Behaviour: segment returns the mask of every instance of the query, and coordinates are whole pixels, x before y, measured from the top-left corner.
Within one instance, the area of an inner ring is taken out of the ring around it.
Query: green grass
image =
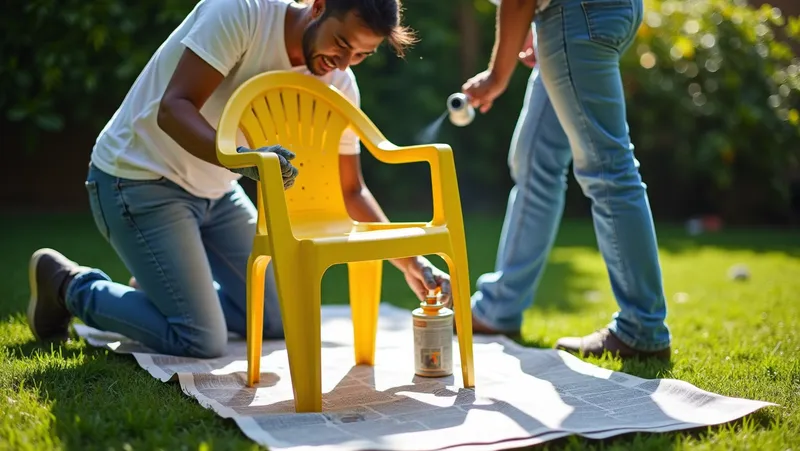
[[[680,228],[659,227],[662,263],[669,302],[669,321],[674,337],[674,358],[669,366],[623,363],[613,359],[591,360],[598,365],[646,377],[680,378],[712,392],[779,403],[782,407],[765,409],[729,425],[687,432],[663,434],[631,434],[603,441],[568,438],[547,444],[547,448],[642,449],[798,449],[800,445],[800,298],[800,234],[791,232],[742,230],[690,238]],[[30,254],[38,247],[51,246],[84,264],[102,267],[116,280],[127,282],[128,273],[95,231],[87,215],[22,216],[3,220],[0,291],[0,411],[0,449],[38,450],[47,449],[257,449],[231,422],[220,418],[184,394],[176,384],[162,384],[140,369],[131,358],[92,348],[79,340],[59,347],[43,346],[34,343],[23,316],[28,297],[26,263]],[[524,330],[525,341],[535,346],[550,346],[563,334],[584,334],[604,325],[616,309],[590,222],[564,223],[534,307],[527,315]],[[492,268],[501,219],[472,218],[467,219],[471,279]],[[385,274],[386,300],[408,308],[415,303],[401,277],[388,267]],[[323,293],[327,303],[346,303],[345,268],[335,267],[325,277]],[[748,265],[752,277],[748,282],[729,281],[727,269],[738,262]]]

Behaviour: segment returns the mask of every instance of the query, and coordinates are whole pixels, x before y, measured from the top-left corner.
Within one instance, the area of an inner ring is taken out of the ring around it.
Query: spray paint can
[[[424,377],[437,377],[448,376],[453,373],[453,323],[454,315],[453,311],[440,302],[440,296],[435,292],[429,292],[425,300],[420,303],[420,307],[412,311],[414,342],[415,368],[415,374]]]
[[[447,106],[450,121],[455,125],[461,127],[468,125],[473,121],[475,114],[473,107],[469,103],[465,94],[459,92],[450,95],[447,100]]]

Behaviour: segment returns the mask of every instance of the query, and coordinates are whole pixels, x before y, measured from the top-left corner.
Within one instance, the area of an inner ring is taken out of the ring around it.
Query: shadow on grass
[[[647,379],[664,378],[670,377],[674,364],[672,360],[667,361],[651,358],[649,359],[622,359],[621,372]]]
[[[757,230],[738,230],[696,237],[668,235],[658,241],[660,248],[669,252],[676,254],[693,251],[704,248],[712,248],[730,251],[749,251],[757,254],[770,253],[778,253],[793,257],[800,257],[800,233],[783,231]]]
[[[541,349],[547,349],[552,348],[552,344],[539,339],[534,338],[515,336],[512,340],[521,345],[527,347]]]
[[[81,348],[67,347],[78,341],[73,339],[65,343],[53,342],[47,342],[31,341],[21,344],[4,347],[11,358],[18,359],[29,359],[33,358],[38,354],[53,355],[66,360],[78,358],[92,352]]]
[[[594,275],[580,270],[574,263],[568,260],[555,259],[551,253],[544,268],[540,283],[533,295],[533,303],[539,311],[577,312],[586,307],[583,294],[596,288],[594,284]],[[467,231],[467,246],[472,293],[476,291],[476,282],[480,276],[494,271],[497,257],[499,239],[502,227],[503,217],[472,217],[465,218],[465,227]],[[567,230],[566,237],[568,243],[579,243],[583,246],[594,246],[594,242],[588,239],[584,229]],[[588,231],[593,240],[593,233],[590,226]]]
[[[41,403],[48,406],[54,418],[53,428],[64,449],[124,449],[126,444],[135,449],[152,449],[154,445],[166,449],[199,449],[203,443],[210,444],[212,449],[262,449],[246,438],[232,420],[223,419],[183,394],[177,384],[164,384],[140,369],[132,357],[118,355],[110,351],[91,347],[75,349],[53,345],[58,361],[47,365],[36,365],[35,370],[26,374],[19,384],[30,388],[35,387]],[[30,342],[11,347],[13,356],[30,361],[37,361],[39,352],[51,354],[50,344]]]
[[[597,289],[595,276],[587,272],[579,270],[575,265],[567,261],[549,261],[545,269],[540,285],[533,298],[533,304],[538,312],[576,312],[590,306],[586,298],[585,293],[593,291]]]
[[[714,248],[730,251],[748,251],[756,253],[781,253],[791,256],[800,256],[800,234],[796,230],[763,228],[740,228],[724,229],[718,232],[711,232],[693,236],[689,235],[683,226],[674,224],[663,224],[656,222],[656,229],[659,248],[670,253],[680,253],[692,251],[702,248]],[[597,251],[597,241],[591,220],[568,220],[563,223],[556,241],[555,247],[568,247],[588,248]]]

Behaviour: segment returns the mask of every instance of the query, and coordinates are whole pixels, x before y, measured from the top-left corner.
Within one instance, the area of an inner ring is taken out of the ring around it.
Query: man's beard
[[[304,31],[302,39],[302,47],[305,63],[306,66],[311,73],[316,75],[320,75],[314,67],[313,61],[314,51],[315,50],[312,46],[312,42],[315,41],[321,24],[321,18],[310,22]]]

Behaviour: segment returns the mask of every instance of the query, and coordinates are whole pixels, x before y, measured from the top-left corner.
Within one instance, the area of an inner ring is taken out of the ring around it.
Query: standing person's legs
[[[242,336],[246,336],[247,324],[246,319],[247,293],[246,286],[247,264],[252,249],[253,239],[256,230],[257,210],[240,185],[236,184],[235,189],[218,200],[212,201],[206,220],[201,225],[200,230],[222,306],[228,330]],[[264,338],[283,338],[283,328],[272,263],[266,269],[264,297]]]
[[[632,355],[634,349],[644,351],[663,351],[660,355],[669,355],[670,333],[665,323],[666,307],[655,232],[645,187],[641,179],[627,128],[625,102],[619,64],[620,55],[630,45],[642,20],[642,0],[555,0],[537,19],[539,61],[542,79],[573,152],[574,173],[585,195],[591,199],[593,219],[599,247],[607,267],[612,289],[620,308],[606,330],[587,336],[559,340],[558,347],[594,355],[606,349]]]
[[[504,222],[498,247],[495,271],[480,276],[477,283],[478,291],[472,296],[473,324],[475,333],[518,333],[522,323],[523,313],[531,305],[555,239],[564,208],[567,171],[571,158],[569,143],[554,111],[538,70],[534,69],[529,79],[526,95],[511,143],[509,157],[509,167],[515,184],[510,193]]]
[[[93,215],[99,231],[110,243],[137,281],[141,291],[113,281],[99,269],[80,268],[53,250],[35,253],[31,266],[32,304],[29,319],[37,337],[64,336],[70,312],[92,327],[121,334],[138,341],[159,353],[199,357],[215,357],[224,353],[227,341],[227,333],[225,320],[200,232],[200,221],[206,213],[208,201],[195,197],[168,180],[138,181],[116,178],[92,166],[86,184]],[[63,330],[55,329],[62,324]]]

